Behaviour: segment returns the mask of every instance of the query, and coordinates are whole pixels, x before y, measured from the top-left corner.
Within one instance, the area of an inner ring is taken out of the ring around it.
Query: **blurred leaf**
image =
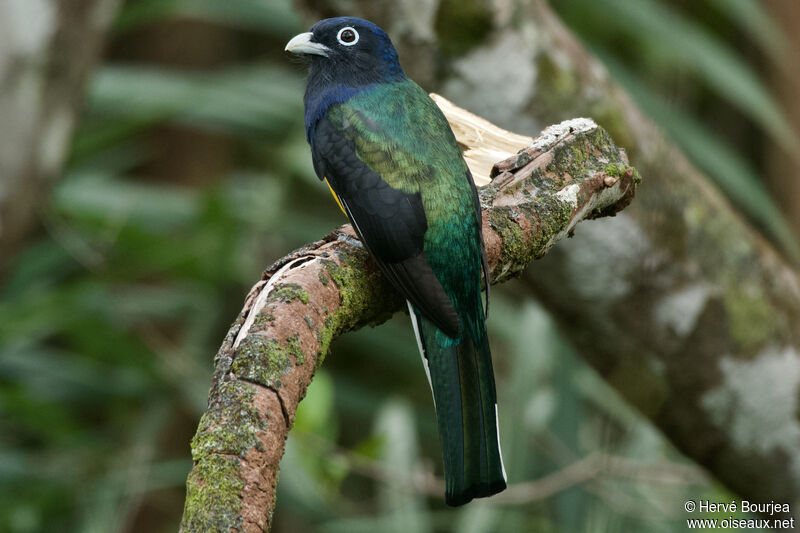
[[[302,101],[303,89],[300,76],[294,72],[270,66],[233,68],[217,73],[178,72],[173,70],[118,65],[103,67],[95,76],[89,90],[88,102],[95,113],[103,113],[123,119],[127,116],[133,125],[143,120],[147,121],[173,119],[181,123],[215,130],[222,129],[239,134],[281,134],[302,115]]]
[[[67,215],[108,220],[117,220],[140,225],[151,231],[168,231],[176,226],[187,224],[198,216],[200,209],[199,196],[197,192],[189,188],[160,184],[123,180],[100,174],[84,173],[80,175],[72,174],[69,178],[60,182],[54,193],[55,207]]]
[[[48,240],[42,240],[29,246],[18,254],[14,259],[4,281],[4,285],[0,289],[0,307],[4,301],[16,299],[23,293],[33,293],[56,285],[72,274],[81,269],[80,265],[61,247]]]
[[[74,401],[90,403],[101,397],[109,396],[135,398],[149,388],[150,382],[142,372],[126,366],[108,364],[104,365],[92,364],[84,358],[62,351],[38,349],[12,349],[1,351],[0,375],[5,379],[14,379],[19,385],[24,386],[31,401],[40,402],[63,402]],[[36,418],[23,421],[37,423]],[[5,402],[9,402],[12,398],[6,397]]]
[[[800,139],[786,119],[773,98],[753,71],[734,50],[696,22],[682,15],[665,3],[654,0],[639,0],[632,2],[625,0],[574,0],[585,17],[597,17],[617,32],[631,36],[642,46],[656,47],[678,65],[687,68],[703,79],[714,91],[734,104],[768,132],[777,143],[793,154],[800,154]],[[603,47],[600,42],[591,45]]]
[[[753,37],[756,42],[765,50],[770,57],[779,62],[786,59],[789,51],[786,37],[766,10],[764,5],[756,0],[705,0],[716,7],[719,12],[729,17]]]
[[[155,112],[151,115],[142,115],[127,117],[105,116],[90,109],[83,114],[80,127],[75,133],[72,140],[70,159],[71,170],[87,170],[79,166],[88,158],[94,156],[95,158],[88,170],[120,171],[130,169],[134,165],[142,162],[146,155],[144,147],[134,142],[132,138],[144,130],[166,119],[169,115],[163,112]]]

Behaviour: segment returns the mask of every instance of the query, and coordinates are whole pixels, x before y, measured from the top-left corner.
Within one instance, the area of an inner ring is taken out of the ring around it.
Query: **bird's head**
[[[403,79],[405,75],[399,63],[397,53],[388,35],[378,26],[368,21],[352,17],[339,17],[321,20],[311,27],[309,32],[299,34],[289,41],[285,49],[290,52],[311,58],[310,77],[326,85],[340,85],[354,87]]]

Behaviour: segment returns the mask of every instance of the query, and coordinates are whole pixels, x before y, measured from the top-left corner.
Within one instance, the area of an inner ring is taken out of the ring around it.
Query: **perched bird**
[[[482,277],[488,284],[488,270],[482,238],[480,205],[474,182],[446,119],[427,93],[405,75],[391,40],[381,27],[359,18],[343,17],[321,20],[306,33],[299,34],[288,42],[285,50],[311,58],[305,98],[305,125],[316,175],[325,182],[383,273],[406,300],[432,391],[443,450],[447,504],[455,506],[502,491],[507,486],[499,445],[495,384],[481,292]]]

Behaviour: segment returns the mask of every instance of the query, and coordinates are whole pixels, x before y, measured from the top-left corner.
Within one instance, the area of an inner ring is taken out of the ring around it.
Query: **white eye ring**
[[[360,38],[358,32],[354,28],[350,27],[341,28],[337,34],[337,39],[339,43],[345,46],[353,46],[358,42]],[[348,30],[352,31],[355,36],[354,40],[350,42],[345,42],[341,37],[343,33]]]

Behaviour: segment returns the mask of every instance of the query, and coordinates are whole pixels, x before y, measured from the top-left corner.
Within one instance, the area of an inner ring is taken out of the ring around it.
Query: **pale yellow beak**
[[[327,46],[313,41],[313,33],[307,32],[295,36],[286,45],[285,50],[297,54],[306,54],[319,55],[327,57],[330,50]]]

